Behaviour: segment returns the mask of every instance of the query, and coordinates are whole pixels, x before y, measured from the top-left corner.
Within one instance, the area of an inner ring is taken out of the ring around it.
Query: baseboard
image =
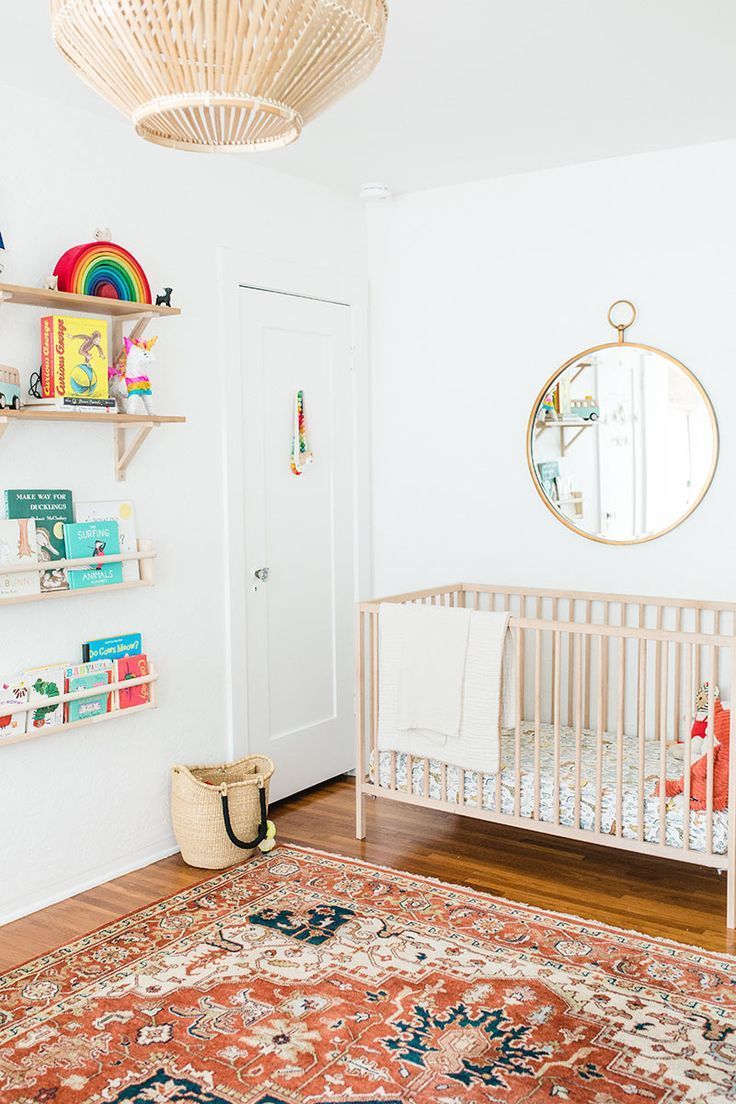
[[[16,903],[9,912],[0,914],[0,927],[89,890],[177,853],[180,847],[170,837],[165,844],[162,840],[159,845],[129,857],[123,862],[113,867],[98,867],[86,872],[84,877],[74,883],[58,883],[48,895],[22,903]]]

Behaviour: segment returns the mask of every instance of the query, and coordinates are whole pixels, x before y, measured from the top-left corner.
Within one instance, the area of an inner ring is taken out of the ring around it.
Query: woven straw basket
[[[171,808],[174,833],[186,863],[197,868],[220,869],[242,861],[245,852],[254,850],[267,836],[268,783],[275,769],[272,760],[265,756],[250,756],[232,763],[212,766],[190,766],[177,765],[172,768],[172,785]]]

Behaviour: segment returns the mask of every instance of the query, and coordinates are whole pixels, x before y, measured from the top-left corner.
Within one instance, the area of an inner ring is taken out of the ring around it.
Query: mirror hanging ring
[[[527,460],[535,487],[546,507],[569,529],[596,542],[615,545],[644,543],[668,533],[688,518],[702,501],[712,482],[718,460],[719,438],[715,412],[706,391],[692,372],[677,359],[657,347],[627,341],[624,334],[637,320],[636,306],[629,300],[618,300],[609,307],[608,320],[618,340],[594,346],[571,358],[549,377],[532,407],[527,434]]]

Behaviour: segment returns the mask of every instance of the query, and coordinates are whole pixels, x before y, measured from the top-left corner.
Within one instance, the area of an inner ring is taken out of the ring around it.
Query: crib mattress
[[[637,737],[623,737],[623,750],[621,835],[627,839],[637,839],[639,834],[639,742]],[[581,740],[580,829],[594,831],[596,819],[596,776],[598,737],[592,732],[583,732]],[[660,747],[658,742],[646,741],[645,748],[644,792],[644,840],[653,843],[660,843],[660,798],[654,794],[660,771]],[[564,826],[574,826],[576,785],[575,738],[572,728],[562,727],[560,735],[560,769],[559,818]],[[616,788],[617,746],[615,737],[603,736],[601,832],[615,836],[617,812]],[[552,725],[543,724],[540,738],[540,819],[548,824],[554,821],[553,784],[554,760],[554,731]],[[533,725],[524,724],[521,735],[521,782],[520,811],[522,816],[532,818],[534,809],[535,738]],[[505,731],[502,738],[500,782],[502,813],[515,813],[515,732]],[[425,793],[425,771],[429,765],[429,796],[441,800],[441,763],[434,760],[413,761],[411,792],[419,797]],[[683,797],[679,796],[665,801],[665,845],[682,848],[684,838]],[[690,810],[689,847],[695,851],[704,851],[706,842],[706,815],[704,811]],[[713,852],[724,855],[727,850],[728,812],[715,812],[713,816]],[[482,778],[482,807],[495,811],[498,776],[485,774]],[[461,768],[448,765],[446,775],[447,801],[458,803]],[[464,771],[465,805],[478,805],[478,779],[475,772]],[[391,751],[379,751],[379,786],[389,787],[391,783]],[[407,791],[407,754],[396,752],[396,788]],[[680,778],[684,771],[683,760],[668,749],[666,772],[668,778]],[[371,761],[371,777],[375,778],[374,765]]]

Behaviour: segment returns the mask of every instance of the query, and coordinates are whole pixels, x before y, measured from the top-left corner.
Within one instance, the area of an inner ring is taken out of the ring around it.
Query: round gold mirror
[[[642,543],[660,537],[682,523],[697,507],[710,487],[717,463],[719,439],[715,413],[707,393],[692,372],[675,358],[656,347],[625,341],[625,333],[637,317],[634,304],[622,299],[609,308],[609,322],[617,332],[617,341],[592,347],[565,362],[549,379],[537,396],[528,425],[527,458],[534,483],[545,505],[565,526],[592,540],[610,544]]]

